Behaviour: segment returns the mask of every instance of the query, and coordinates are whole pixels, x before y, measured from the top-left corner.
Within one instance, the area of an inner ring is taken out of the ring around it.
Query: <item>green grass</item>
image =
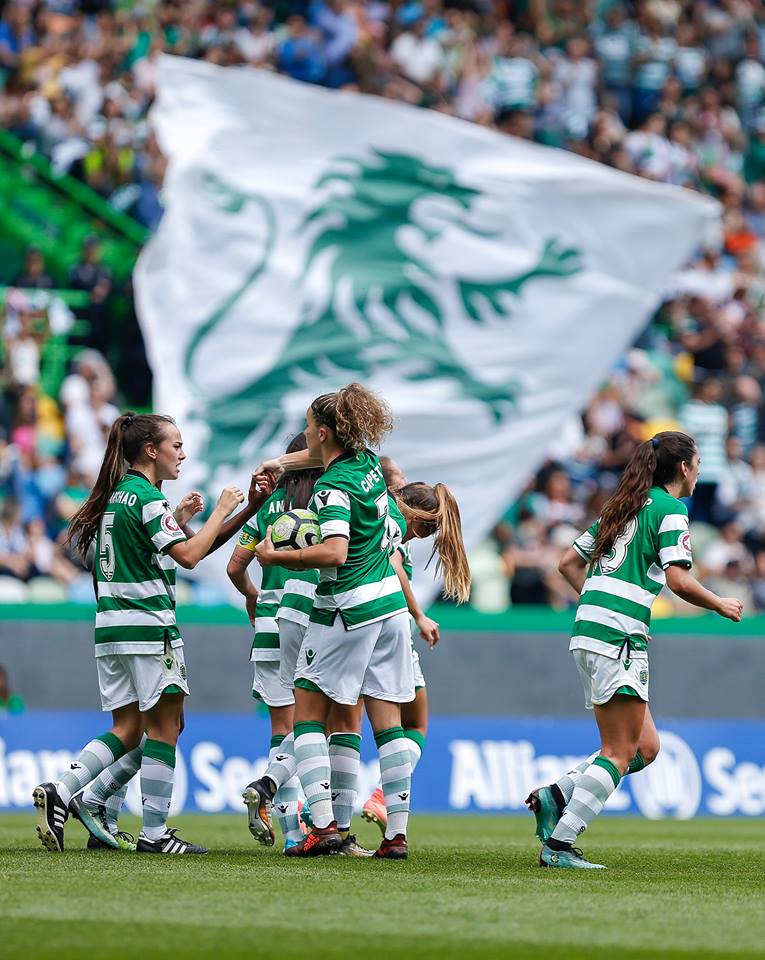
[[[77,824],[68,825],[66,854],[50,855],[36,842],[31,815],[0,815],[0,955],[6,960],[31,956],[56,958],[245,957],[251,960],[303,957],[414,960],[418,958],[533,958],[537,960],[612,960],[615,951],[631,960],[763,957],[764,936],[765,851],[761,821],[652,822],[610,818],[595,825],[584,846],[591,858],[608,864],[608,871],[579,872],[538,869],[531,820],[509,817],[412,817],[411,858],[405,863],[331,859],[287,862],[276,848],[267,851],[251,842],[243,816],[186,816],[174,822],[184,835],[213,849],[207,857],[153,857],[84,850],[85,834]],[[359,839],[371,846],[378,836],[374,827],[359,823]],[[125,828],[136,830],[135,820],[126,817]]]

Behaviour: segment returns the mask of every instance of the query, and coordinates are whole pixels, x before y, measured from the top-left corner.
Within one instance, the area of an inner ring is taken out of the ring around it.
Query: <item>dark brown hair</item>
[[[393,418],[391,410],[386,401],[359,383],[354,382],[333,393],[321,395],[312,402],[310,409],[318,425],[324,426],[332,430],[339,444],[344,448],[358,453],[368,447],[379,448],[384,438],[393,428]]]
[[[284,495],[285,510],[298,509],[305,509],[310,501],[316,481],[324,471],[320,468],[311,470],[291,471],[285,472],[277,485],[277,489],[284,489]],[[306,435],[302,432],[293,437],[285,450],[287,454],[307,449]]]
[[[626,467],[615,492],[606,503],[602,512],[592,554],[590,560],[594,562],[610,552],[616,539],[644,506],[650,489],[655,486],[666,486],[677,478],[679,465],[684,462],[690,465],[696,452],[696,446],[692,437],[680,432],[668,431],[660,433],[638,446]]]
[[[462,603],[469,599],[471,584],[471,575],[462,537],[460,510],[456,500],[447,486],[439,483],[434,486],[421,482],[414,482],[406,485],[394,494],[400,509],[408,525],[415,523],[426,525],[427,535],[435,535],[434,545],[428,565],[437,553],[436,575],[443,572],[444,596]]]
[[[66,542],[75,544],[76,551],[85,558],[97,532],[104,511],[115,486],[125,473],[126,467],[139,459],[146,444],[159,444],[164,438],[167,425],[175,425],[175,421],[168,416],[149,414],[139,415],[129,411],[117,418],[111,427],[103,460],[96,482],[87,500],[74,516],[69,525]]]

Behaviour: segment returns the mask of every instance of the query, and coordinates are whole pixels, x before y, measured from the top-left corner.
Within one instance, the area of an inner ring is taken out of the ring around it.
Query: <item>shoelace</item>
[[[119,831],[113,835],[116,839],[131,843],[135,843],[133,835],[123,831]]]

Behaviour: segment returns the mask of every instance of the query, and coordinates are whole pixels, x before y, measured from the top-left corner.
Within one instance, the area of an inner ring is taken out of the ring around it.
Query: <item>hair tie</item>
[[[654,450],[658,449],[659,443],[658,438],[654,437],[651,439],[651,443]]]
[[[123,429],[127,428],[133,424],[135,420],[135,415],[131,414],[125,414],[122,424]]]

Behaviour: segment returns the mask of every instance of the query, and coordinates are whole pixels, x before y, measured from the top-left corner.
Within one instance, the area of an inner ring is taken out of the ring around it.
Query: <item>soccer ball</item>
[[[305,509],[294,509],[279,516],[274,522],[271,529],[271,539],[276,549],[301,549],[321,542],[321,534],[317,515],[312,511]]]

